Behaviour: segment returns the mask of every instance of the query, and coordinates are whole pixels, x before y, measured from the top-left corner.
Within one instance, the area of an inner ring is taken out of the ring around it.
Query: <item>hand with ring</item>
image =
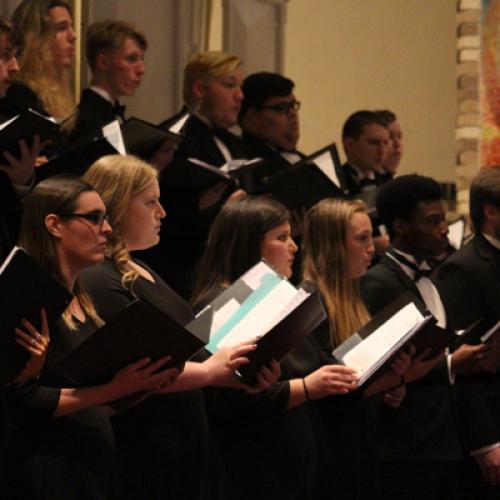
[[[31,356],[24,367],[14,381],[19,382],[38,377],[44,365],[48,346],[50,342],[48,323],[46,313],[43,308],[40,315],[41,317],[41,330],[39,333],[30,322],[24,319],[22,320],[23,330],[19,328],[15,328],[15,342],[29,352]]]

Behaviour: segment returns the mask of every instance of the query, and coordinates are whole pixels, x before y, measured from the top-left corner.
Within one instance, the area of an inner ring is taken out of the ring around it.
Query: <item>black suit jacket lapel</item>
[[[500,282],[500,250],[496,248],[488,242],[484,236],[480,234],[476,234],[472,242],[476,251],[481,258],[489,263],[489,266],[498,281]]]
[[[422,297],[419,290],[412,279],[404,272],[400,265],[391,258],[386,255],[384,255],[381,260],[381,264],[382,264],[389,268],[395,274],[397,278],[401,283],[404,288],[408,290],[412,293],[418,298],[423,301]]]

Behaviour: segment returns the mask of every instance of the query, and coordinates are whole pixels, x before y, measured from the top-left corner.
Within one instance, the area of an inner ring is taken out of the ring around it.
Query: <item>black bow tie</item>
[[[402,264],[406,266],[412,270],[415,274],[413,280],[415,282],[419,281],[420,279],[425,277],[429,278],[432,274],[432,269],[421,269],[414,263],[410,261],[402,255],[396,252],[392,251],[386,252],[392,257]]]
[[[116,101],[113,107],[113,112],[116,117],[119,117],[123,122],[125,119],[125,111],[126,107],[120,104],[119,101]]]

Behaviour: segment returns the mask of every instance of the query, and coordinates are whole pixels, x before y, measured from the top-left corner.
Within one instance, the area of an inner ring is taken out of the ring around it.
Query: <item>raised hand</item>
[[[25,366],[15,379],[15,383],[32,378],[38,377],[44,365],[48,347],[50,342],[50,338],[47,318],[45,310],[43,308],[40,313],[41,319],[41,328],[39,333],[31,323],[24,319],[22,320],[22,324],[25,330],[18,328],[15,329],[15,341],[31,355]]]

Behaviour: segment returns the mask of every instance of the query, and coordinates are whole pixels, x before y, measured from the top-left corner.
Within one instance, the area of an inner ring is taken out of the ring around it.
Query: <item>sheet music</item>
[[[169,128],[169,131],[173,133],[179,134],[187,121],[189,119],[190,115],[191,114],[187,113],[183,116]]]
[[[449,230],[448,237],[450,243],[454,248],[458,250],[461,246],[463,241],[465,229],[465,224],[463,219],[458,219],[458,220],[448,225]]]
[[[241,279],[247,286],[253,290],[256,290],[260,285],[263,279],[264,275],[269,274],[276,275],[276,272],[271,268],[263,261],[261,261],[242,276]]]
[[[283,279],[279,284],[272,289],[269,293],[245,314],[244,316],[217,345],[219,349],[223,347],[237,344],[244,341],[247,341],[257,336],[261,336],[268,332],[272,326],[272,322],[276,315],[276,311],[281,309],[284,303],[288,305],[298,292],[291,284]]]
[[[357,370],[360,375],[367,371],[395,345],[416,326],[425,318],[413,303],[409,303],[355,347],[344,356],[343,361],[346,365]]]
[[[214,312],[213,321],[210,334],[212,335],[213,333],[221,328],[239,308],[241,304],[235,299],[231,299],[216,311]]]
[[[120,125],[118,120],[115,120],[102,128],[102,134],[108,141],[121,155],[126,156],[126,151],[125,146],[122,135]]]
[[[13,258],[15,254],[19,251],[23,251],[22,250],[20,247],[16,246],[15,245],[3,263],[0,268],[0,275],[2,274],[9,264]]]
[[[324,152],[324,153],[313,159],[313,163],[338,187],[340,188],[340,183],[331,154],[329,150]]]

